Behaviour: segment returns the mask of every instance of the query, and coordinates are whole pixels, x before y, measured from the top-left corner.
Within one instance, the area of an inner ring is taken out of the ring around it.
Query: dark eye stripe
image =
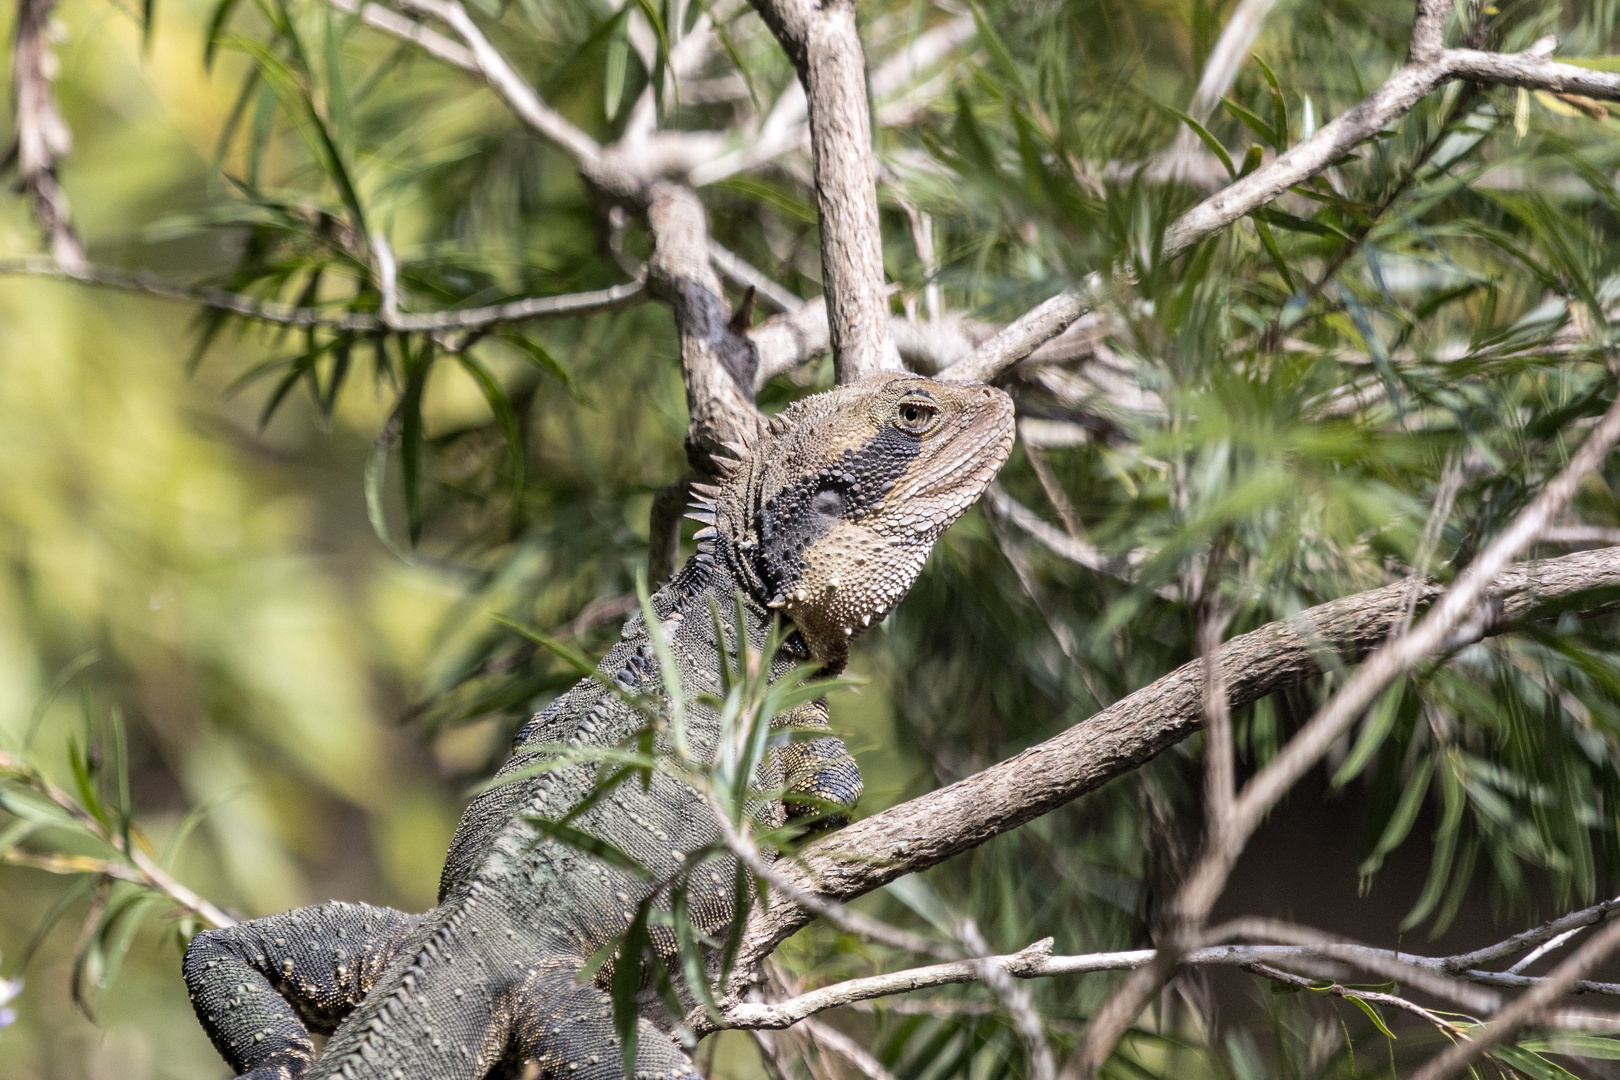
[[[845,450],[839,459],[815,473],[787,485],[761,507],[757,520],[760,545],[754,561],[761,580],[776,593],[796,582],[803,572],[803,553],[840,519],[815,512],[814,501],[830,487],[842,494],[842,520],[858,520],[876,508],[922,450],[919,440],[892,426],[886,426],[862,447]]]

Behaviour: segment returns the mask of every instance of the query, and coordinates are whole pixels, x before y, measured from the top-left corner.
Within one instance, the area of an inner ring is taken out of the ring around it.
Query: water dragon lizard
[[[618,1080],[624,1069],[609,996],[599,982],[576,978],[587,959],[617,936],[650,888],[644,879],[541,828],[536,820],[558,820],[591,794],[598,765],[580,762],[538,776],[534,767],[572,740],[616,746],[645,725],[641,714],[597,680],[585,679],[522,727],[500,775],[530,774],[479,794],[464,813],[443,868],[438,907],[422,915],[344,901],[304,908],[197,934],[182,967],[197,1015],[226,1062],[247,1080],[454,1080],[531,1075],[569,1080]],[[885,615],[909,589],[939,535],[976,500],[1007,458],[1013,441],[1013,402],[999,389],[886,373],[803,399],[764,423],[750,446],[736,446],[717,484],[695,486],[699,550],[650,600],[688,700],[720,692],[721,632],[761,648],[774,619],[790,621],[795,631],[771,662],[782,673],[807,660],[829,675],[843,670],[851,637]],[[661,878],[716,839],[716,822],[697,793],[673,776],[654,772],[649,785],[622,783],[573,819],[572,827],[609,842]],[[855,761],[829,728],[824,697],[772,722],[829,734],[780,745],[755,780],[761,789],[813,795],[825,805],[852,809],[862,787]],[[633,615],[598,670],[623,688],[658,695],[663,684],[657,652],[642,615]],[[691,917],[705,933],[722,932],[733,917],[730,865],[717,858],[689,891]],[[697,1074],[679,1044],[642,1019],[635,1060],[636,1080],[673,1080]],[[713,754],[721,722],[716,710],[693,704],[686,723],[694,754]],[[779,818],[799,812],[792,800],[773,803]],[[318,1055],[311,1034],[330,1036]]]

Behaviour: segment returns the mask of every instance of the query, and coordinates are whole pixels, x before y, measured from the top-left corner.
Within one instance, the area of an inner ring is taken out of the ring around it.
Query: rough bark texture
[[[900,370],[901,362],[890,336],[864,61],[853,0],[835,0],[817,7],[788,0],[755,0],[755,6],[794,62],[806,92],[820,232],[822,269],[838,383],[847,383],[874,369]]]
[[[1202,726],[1203,661],[1192,661],[1060,734],[978,774],[863,820],[808,848],[800,860],[779,866],[798,883],[833,899],[849,899],[966,851],[1130,772]],[[1325,667],[1357,662],[1385,640],[1414,604],[1421,608],[1444,592],[1434,580],[1411,580],[1334,601],[1228,641],[1222,648],[1219,663],[1235,708],[1321,673]],[[1589,611],[1620,602],[1620,547],[1523,564],[1503,572],[1490,594],[1491,620],[1484,633],[1499,633],[1518,621],[1551,616],[1566,608]],[[746,934],[741,959],[753,963],[810,920],[804,909],[778,896],[767,909],[755,913]]]
[[[726,445],[749,446],[764,422],[751,399],[759,357],[752,340],[730,326],[730,311],[709,257],[706,217],[700,200],[689,188],[668,182],[651,186],[645,214],[656,245],[649,263],[649,290],[671,305],[681,341],[682,368],[689,410],[687,452],[693,466],[711,475],[720,474],[714,457],[724,456]]]

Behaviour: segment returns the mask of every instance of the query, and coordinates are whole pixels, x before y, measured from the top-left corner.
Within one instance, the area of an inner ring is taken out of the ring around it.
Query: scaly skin
[[[198,1017],[231,1067],[252,1080],[458,1080],[517,1075],[533,1062],[542,1078],[617,1080],[623,1068],[609,997],[596,982],[575,983],[585,961],[623,929],[650,888],[642,879],[548,836],[535,819],[559,820],[593,791],[599,766],[585,761],[492,788],[468,806],[445,861],[438,907],[421,916],[358,904],[328,903],[199,934],[187,951],[183,969]],[[720,656],[735,652],[739,631],[757,652],[778,615],[797,629],[771,662],[776,676],[812,657],[828,675],[843,669],[849,638],[900,601],[939,535],[976,500],[1011,451],[1013,405],[1000,390],[884,374],[798,402],[772,420],[753,446],[734,448],[738,460],[718,487],[700,489],[700,552],[651,600],[688,702],[688,739],[695,758],[713,760],[721,718],[696,698],[721,694]],[[608,841],[662,880],[719,833],[700,795],[672,776],[655,772],[649,786],[627,781],[569,821],[572,827]],[[504,777],[546,761],[561,743],[621,744],[646,723],[634,709],[591,679],[559,697],[520,731]],[[754,778],[758,788],[810,796],[835,808],[852,809],[862,788],[858,769],[841,741],[830,735],[784,745]],[[663,682],[649,630],[636,614],[599,669],[627,690],[662,697]],[[691,875],[690,915],[705,933],[722,933],[732,919],[732,863],[716,858]],[[637,1080],[673,1080],[696,1072],[678,1045],[643,1019],[636,1059]],[[828,729],[825,702],[818,700],[772,722],[774,726]],[[790,801],[755,808],[768,825],[809,810]],[[668,932],[653,933],[654,948],[672,954]],[[331,1035],[323,1053],[315,1055],[311,1034]],[[720,611],[725,642],[717,641],[713,610]]]

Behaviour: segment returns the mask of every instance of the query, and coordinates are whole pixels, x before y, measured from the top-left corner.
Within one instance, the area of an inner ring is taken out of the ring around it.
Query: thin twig
[[[721,274],[741,286],[753,288],[760,297],[768,301],[781,312],[794,312],[804,307],[806,301],[781,285],[740,257],[711,238],[709,244],[711,261]]]
[[[893,1074],[887,1070],[877,1058],[847,1035],[824,1023],[814,1020],[806,1019],[800,1026],[818,1046],[837,1055],[847,1061],[870,1080],[896,1080]]]
[[[1490,1049],[1537,1022],[1587,974],[1620,948],[1620,920],[1601,928],[1568,958],[1528,991],[1502,1010],[1486,1026],[1471,1031],[1466,1040],[1455,1043],[1429,1062],[1413,1076],[1413,1080],[1443,1080],[1458,1073]]]
[[[783,1029],[824,1011],[946,985],[986,982],[987,966],[1015,979],[1027,979],[1133,970],[1149,965],[1157,954],[1152,948],[1076,955],[1052,955],[1052,939],[1044,939],[1016,953],[955,961],[843,981],[778,1001],[736,1003],[723,1010],[721,1027]],[[1504,973],[1458,969],[1458,957],[1427,957],[1340,941],[1294,927],[1309,944],[1222,944],[1192,948],[1179,959],[1182,966],[1250,968],[1261,964],[1273,969],[1327,963],[1344,965],[1385,978],[1395,979],[1476,1012],[1488,1012],[1500,1007],[1501,997],[1468,987],[1499,985]],[[1620,997],[1620,985],[1584,980],[1567,985],[1570,990]],[[1542,985],[1547,977],[1511,976],[1511,987],[1527,989]],[[1431,981],[1442,973],[1448,976],[1445,982]],[[951,1002],[948,1009],[972,1004]]]
[[[72,864],[72,856],[41,856],[26,864],[58,873],[87,872],[134,882],[167,895],[175,904],[193,913],[213,927],[231,926],[236,921],[222,910],[174,879],[136,843],[127,843],[123,835],[111,832],[93,815],[26,763],[0,750],[0,775],[7,775],[48,799],[99,841],[115,851],[127,861],[127,867],[118,870],[118,864],[92,858],[82,865]],[[19,862],[29,857],[23,852],[7,852],[9,862],[13,856]]]
[[[21,275],[71,280],[81,284],[136,292],[228,311],[257,321],[300,328],[318,327],[357,332],[427,332],[443,330],[474,330],[503,325],[622,309],[645,301],[645,281],[641,279],[599,290],[524,299],[496,305],[428,313],[347,312],[335,313],[323,308],[291,306],[204,286],[189,286],[145,272],[88,264],[74,270],[52,259],[31,257],[0,262],[0,275]]]

